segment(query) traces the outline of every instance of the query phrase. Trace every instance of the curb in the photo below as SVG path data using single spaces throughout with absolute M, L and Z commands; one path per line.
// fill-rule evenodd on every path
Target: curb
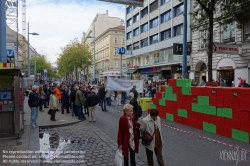
M 74 124 L 81 122 L 83 122 L 79 120 L 77 121 L 76 121 L 68 123 L 55 124 L 51 125 L 53 124 L 47 125 L 42 125 L 38 127 L 40 128 L 50 128 L 57 127 L 66 126 Z

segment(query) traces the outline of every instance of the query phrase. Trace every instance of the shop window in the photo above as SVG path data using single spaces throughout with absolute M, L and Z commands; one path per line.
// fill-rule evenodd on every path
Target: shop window
M 146 17 L 144 16 L 148 15 L 148 7 L 144 8 L 141 12 L 141 18 Z
M 208 46 L 208 31 L 206 28 L 205 30 L 201 30 L 200 33 L 200 49 L 206 49 Z
M 244 28 L 244 40 L 246 41 L 250 41 L 250 17 L 249 17 L 245 19 Z
M 173 28 L 174 32 L 173 34 L 174 38 L 176 36 L 178 36 L 183 34 L 183 24 L 179 24 L 181 25 L 178 25 Z
M 222 26 L 222 42 L 224 43 L 228 43 L 235 42 L 235 23 L 230 23 L 232 24 L 227 24 Z
M 155 11 L 158 7 L 158 0 L 155 0 L 154 2 L 150 4 L 150 12 L 151 12 Z

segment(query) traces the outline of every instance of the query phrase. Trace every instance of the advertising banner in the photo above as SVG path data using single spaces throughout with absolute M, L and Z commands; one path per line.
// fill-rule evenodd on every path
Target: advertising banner
M 120 4 L 129 5 L 143 7 L 143 4 L 144 0 L 98 0 L 101 1 L 108 2 Z
M 130 80 L 120 79 L 116 78 L 108 77 L 107 82 L 107 87 L 106 85 L 107 90 L 118 91 L 123 91 L 127 92 L 131 90 L 132 89 L 134 85 L 136 85 L 136 89 L 138 93 L 142 93 L 143 91 L 143 80 Z
M 236 55 L 241 54 L 241 47 L 239 45 L 233 44 L 227 44 L 215 43 L 213 49 L 213 53 L 223 54 L 227 54 Z

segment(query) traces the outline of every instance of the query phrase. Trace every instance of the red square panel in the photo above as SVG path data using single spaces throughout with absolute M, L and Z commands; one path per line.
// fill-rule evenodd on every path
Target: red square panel
M 203 94 L 203 88 L 205 87 L 192 87 L 191 94 L 195 96 L 202 96 Z
M 233 128 L 239 130 L 241 129 L 241 121 L 240 120 L 236 120 L 227 118 L 225 118 L 225 127 L 229 128 Z
M 168 82 L 169 86 L 176 87 L 176 79 L 168 79 Z
M 232 133 L 231 128 L 226 127 L 222 126 L 218 126 L 220 125 L 216 126 L 216 133 L 223 136 L 230 138 L 232 138 Z
M 188 118 L 190 119 L 197 120 L 198 118 L 198 113 L 197 112 L 189 111 L 188 112 Z
M 211 115 L 211 123 L 216 124 L 217 127 L 217 125 L 221 126 L 225 126 L 225 119 L 226 118 L 222 117 Z
M 246 122 L 248 121 L 241 121 L 241 130 L 245 131 L 246 132 L 250 133 L 250 121 Z
M 188 102 L 187 104 L 187 102 L 183 102 L 182 104 L 182 108 L 186 110 L 190 110 L 191 112 L 192 108 L 192 103 Z
M 168 100 L 166 100 L 166 106 L 170 107 L 174 107 L 174 101 Z
M 183 94 L 182 93 L 182 89 L 179 87 L 173 87 L 173 93 L 179 95 Z
M 161 85 L 160 88 L 160 92 L 165 92 L 165 88 L 166 86 L 165 85 Z
M 203 94 L 204 96 L 215 97 L 217 96 L 217 89 L 219 88 L 213 87 L 208 87 L 203 89 Z
M 182 120 L 183 118 L 179 116 L 174 116 L 174 122 L 176 122 L 182 124 Z
M 203 130 L 203 121 L 199 120 L 198 120 L 196 121 L 195 122 L 195 128 L 202 130 Z
M 155 97 L 159 99 L 162 99 L 163 95 L 163 93 L 161 92 L 156 92 L 156 93 Z
M 240 105 L 239 103 L 240 107 L 241 110 L 249 111 L 250 113 L 250 98 L 249 100 L 245 99 L 240 99 Z
M 238 99 L 232 99 L 224 98 L 224 107 L 227 108 L 239 109 L 240 108 L 240 104 L 239 106 L 240 103 L 240 100 Z

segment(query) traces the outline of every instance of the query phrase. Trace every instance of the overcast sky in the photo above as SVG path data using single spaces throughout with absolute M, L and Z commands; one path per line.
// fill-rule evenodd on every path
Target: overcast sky
M 40 54 L 46 55 L 47 59 L 51 62 L 54 63 L 58 57 L 58 54 L 60 54 L 61 50 L 60 48 L 64 46 L 71 40 L 82 37 L 82 32 L 86 32 L 97 13 L 105 13 L 106 10 L 109 10 L 109 16 L 125 18 L 125 6 L 123 5 L 104 2 L 99 1 L 95 0 L 26 0 L 27 5 L 26 9 L 27 15 L 26 20 L 30 25 L 30 33 L 35 32 L 39 33 L 39 36 L 34 36 L 30 35 L 30 43 L 37 51 Z M 21 13 L 20 14 L 19 21 L 19 25 L 23 25 L 21 23 Z M 21 28 L 20 29 L 19 33 L 22 33 Z M 23 12 L 20 8 L 19 12 Z M 21 4 L 18 5 L 21 6 Z

